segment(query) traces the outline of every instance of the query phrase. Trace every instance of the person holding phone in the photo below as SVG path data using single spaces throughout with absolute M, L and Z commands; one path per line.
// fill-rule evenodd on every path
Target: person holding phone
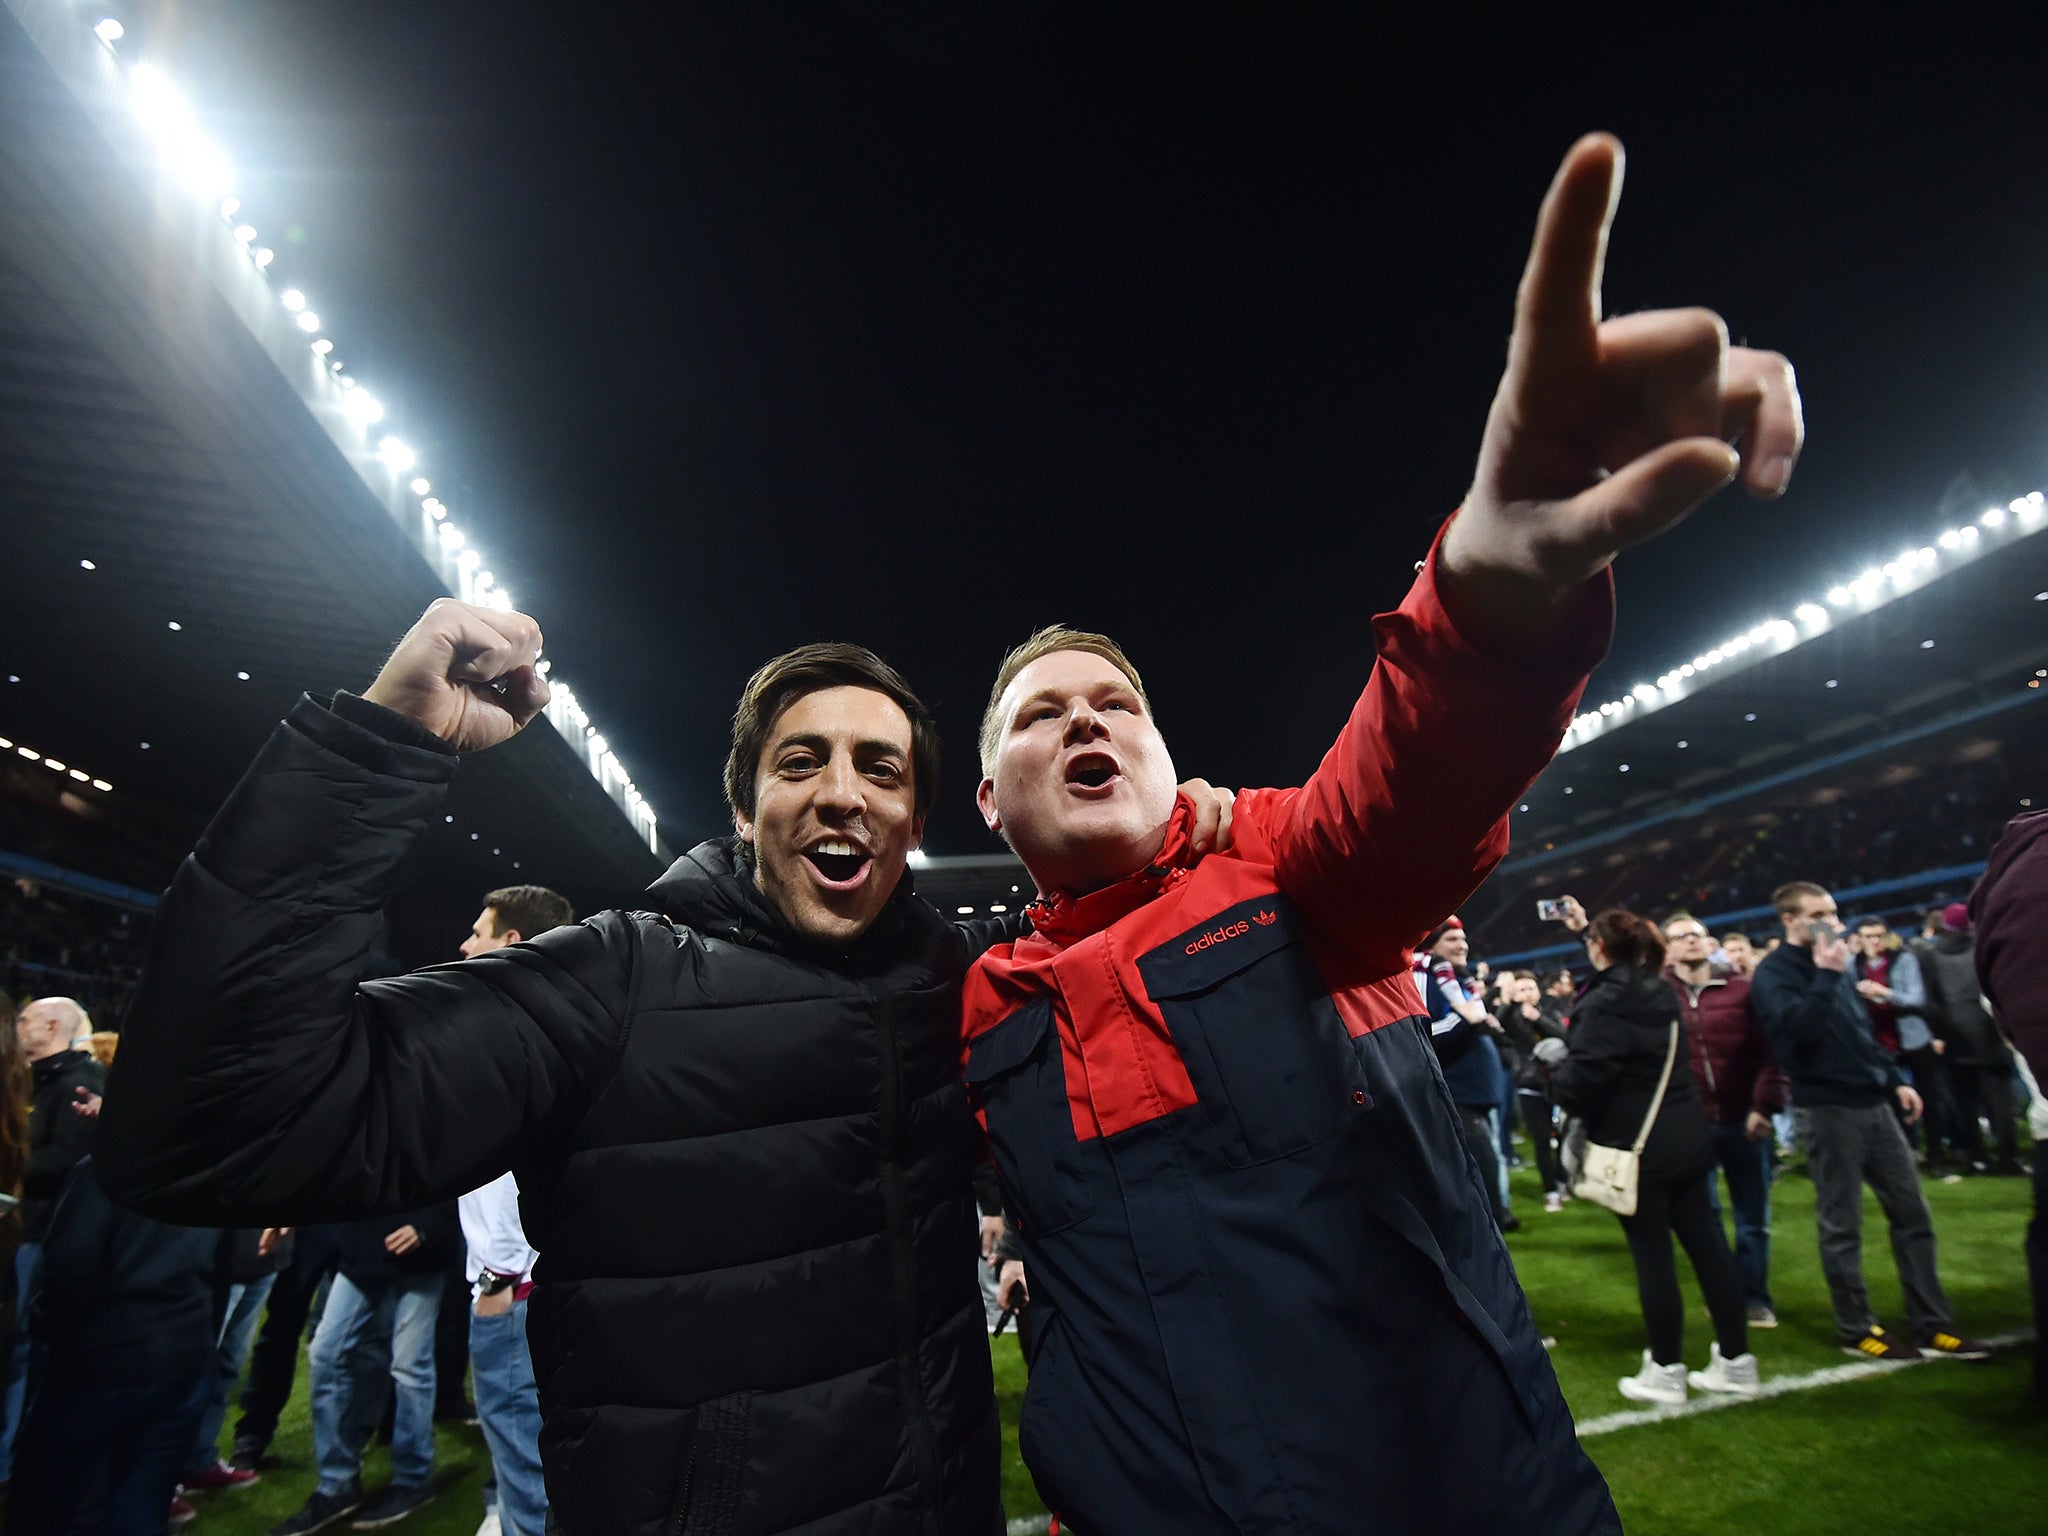
M 1772 893 L 1784 941 L 1758 964 L 1752 983 L 1751 1000 L 1791 1085 L 1795 1134 L 1813 1180 L 1820 1253 L 1841 1344 L 1850 1355 L 1880 1360 L 1918 1359 L 1929 1353 L 1969 1359 L 1987 1358 L 1988 1348 L 1959 1333 L 1938 1276 L 1932 1218 L 1893 1101 L 1911 1124 L 1924 1112 L 1921 1098 L 1878 1045 L 1849 972 L 1850 953 L 1832 894 L 1817 884 L 1795 880 Z M 1862 1187 L 1869 1183 L 1886 1216 L 1911 1328 L 1912 1342 L 1887 1332 L 1871 1308 L 1861 1266 Z

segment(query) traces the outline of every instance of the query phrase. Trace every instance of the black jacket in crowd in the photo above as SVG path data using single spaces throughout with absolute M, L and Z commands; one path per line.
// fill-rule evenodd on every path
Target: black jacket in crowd
M 222 1225 L 350 1219 L 456 1197 L 510 1168 L 518 1177 L 525 1233 L 541 1253 L 528 1326 L 544 1416 L 542 1449 L 553 1515 L 569 1536 L 802 1532 L 809 1536 L 989 1536 L 1001 1530 L 997 1419 L 975 1259 L 974 1128 L 959 1079 L 958 994 L 971 940 L 904 887 L 850 953 L 818 950 L 787 927 L 721 841 L 700 845 L 651 888 L 648 912 L 610 911 L 502 950 L 408 975 L 358 982 L 403 861 L 442 808 L 456 758 L 411 722 L 343 694 L 331 708 L 304 698 L 281 725 L 179 873 L 160 911 L 100 1127 L 99 1159 L 110 1194 L 160 1218 Z
M 222 1234 L 216 1230 L 170 1225 L 126 1211 L 108 1199 L 90 1156 L 73 1166 L 48 1222 L 41 1281 L 33 1307 L 37 1329 L 49 1349 L 43 1373 L 45 1389 L 82 1390 L 195 1381 L 213 1371 L 216 1346 L 215 1296 Z
M 1951 1064 L 1967 1066 L 2009 1066 L 2010 1057 L 1990 1012 L 1984 1007 L 1971 934 L 1945 931 L 1934 936 L 1921 952 L 1921 966 L 1929 998 L 1932 1027 L 1948 1045 L 1947 1059 Z
M 101 1094 L 105 1085 L 105 1074 L 97 1059 L 88 1051 L 67 1049 L 32 1063 L 30 1154 L 24 1170 L 22 1217 L 24 1243 L 43 1242 L 52 1210 L 72 1167 L 92 1150 L 96 1123 L 75 1111 L 76 1091 L 80 1086 Z
M 444 1202 L 345 1224 L 339 1238 L 337 1269 L 359 1289 L 368 1290 L 406 1277 L 445 1274 L 462 1252 L 462 1238 L 456 1205 Z M 409 1224 L 417 1231 L 420 1241 L 402 1254 L 393 1254 L 385 1244 L 390 1234 Z
M 1795 1107 L 1837 1106 L 1868 1107 L 1888 1102 L 1905 1078 L 1877 1044 L 1868 1010 L 1850 975 L 1817 967 L 1808 946 L 1783 943 L 1760 961 L 1751 979 L 1751 1002 L 1790 1085 Z
M 1566 1110 L 1586 1118 L 1590 1141 L 1607 1146 L 1632 1147 L 1655 1095 L 1678 1014 L 1677 1000 L 1662 975 L 1616 964 L 1596 974 L 1578 999 L 1566 1038 L 1569 1054 L 1551 1077 L 1552 1094 Z M 1707 1174 L 1715 1162 L 1707 1119 L 1692 1080 L 1689 1043 L 1681 1024 L 1676 1056 L 1666 1092 L 1643 1154 L 1641 1177 L 1654 1183 L 1680 1183 Z

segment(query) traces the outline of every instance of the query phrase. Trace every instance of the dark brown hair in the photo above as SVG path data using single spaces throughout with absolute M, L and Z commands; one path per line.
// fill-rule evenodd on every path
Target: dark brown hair
M 1587 929 L 1587 936 L 1598 941 L 1610 963 L 1634 966 L 1640 970 L 1654 972 L 1662 968 L 1666 949 L 1665 939 L 1653 923 L 1625 909 L 1610 908 L 1597 915 Z
M 798 648 L 770 660 L 751 677 L 743 691 L 732 722 L 732 744 L 724 775 L 726 797 L 735 811 L 751 818 L 755 809 L 755 781 L 762 749 L 779 714 L 805 695 L 837 687 L 858 687 L 880 693 L 901 707 L 911 724 L 914 811 L 923 818 L 935 796 L 939 774 L 938 731 L 929 711 L 899 673 L 869 649 L 845 643 L 818 643 Z
M 1102 657 L 1126 677 L 1149 713 L 1152 707 L 1141 677 L 1115 640 L 1103 634 L 1053 625 L 1042 628 L 1009 652 L 1000 665 L 985 708 L 978 741 L 982 776 L 991 776 L 1003 729 L 999 709 L 1004 692 L 1022 670 L 1044 656 L 1063 651 L 1077 651 Z
M 528 884 L 504 887 L 489 892 L 484 899 L 484 905 L 495 913 L 494 938 L 516 930 L 523 939 L 530 939 L 550 930 L 574 922 L 573 906 L 566 897 L 546 887 Z

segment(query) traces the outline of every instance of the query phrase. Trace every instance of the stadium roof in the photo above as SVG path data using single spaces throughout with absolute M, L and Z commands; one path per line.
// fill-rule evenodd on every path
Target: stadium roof
M 1717 645 L 1735 663 L 1664 674 L 1640 697 L 1589 709 L 1512 817 L 1513 849 L 1473 905 L 1482 931 L 1507 900 L 1589 868 L 1649 849 L 1701 818 L 1770 806 L 1781 810 L 1889 781 L 1904 763 L 1968 763 L 2001 748 L 2008 762 L 2031 764 L 2042 779 L 2033 803 L 2047 803 L 2048 721 L 2048 538 L 2040 501 L 1987 510 L 1988 526 L 1928 545 L 1948 558 L 1875 568 L 1878 582 L 1834 591 L 1801 608 L 1797 626 L 1764 623 L 1744 635 L 1741 652 Z M 1811 611 L 1827 602 L 1824 624 Z
M 301 689 L 363 685 L 422 608 L 476 568 L 434 558 L 398 512 L 431 529 L 388 446 L 381 454 L 360 411 L 321 408 L 345 394 L 288 307 L 265 302 L 269 280 L 215 205 L 198 206 L 185 183 L 137 168 L 145 144 L 110 128 L 105 95 L 121 85 L 118 65 L 72 7 L 11 0 L 0 11 L 0 504 L 5 511 L 9 611 L 0 737 L 80 771 L 79 793 L 137 796 L 168 809 L 194 832 Z M 661 868 L 650 812 L 636 828 L 630 787 L 575 717 L 564 716 L 578 746 L 542 723 L 463 767 L 446 822 L 420 860 L 436 889 L 466 893 L 524 879 L 557 885 L 581 905 L 626 900 Z

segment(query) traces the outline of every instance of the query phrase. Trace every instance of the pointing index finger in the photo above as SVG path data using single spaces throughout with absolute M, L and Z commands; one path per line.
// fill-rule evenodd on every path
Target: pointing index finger
M 1623 181 L 1623 151 L 1618 139 L 1598 132 L 1581 138 L 1567 153 L 1543 202 L 1518 295 L 1511 366 L 1527 383 L 1551 373 L 1555 367 L 1591 366 L 1597 348 L 1596 329 L 1601 317 L 1600 293 L 1608 236 Z

